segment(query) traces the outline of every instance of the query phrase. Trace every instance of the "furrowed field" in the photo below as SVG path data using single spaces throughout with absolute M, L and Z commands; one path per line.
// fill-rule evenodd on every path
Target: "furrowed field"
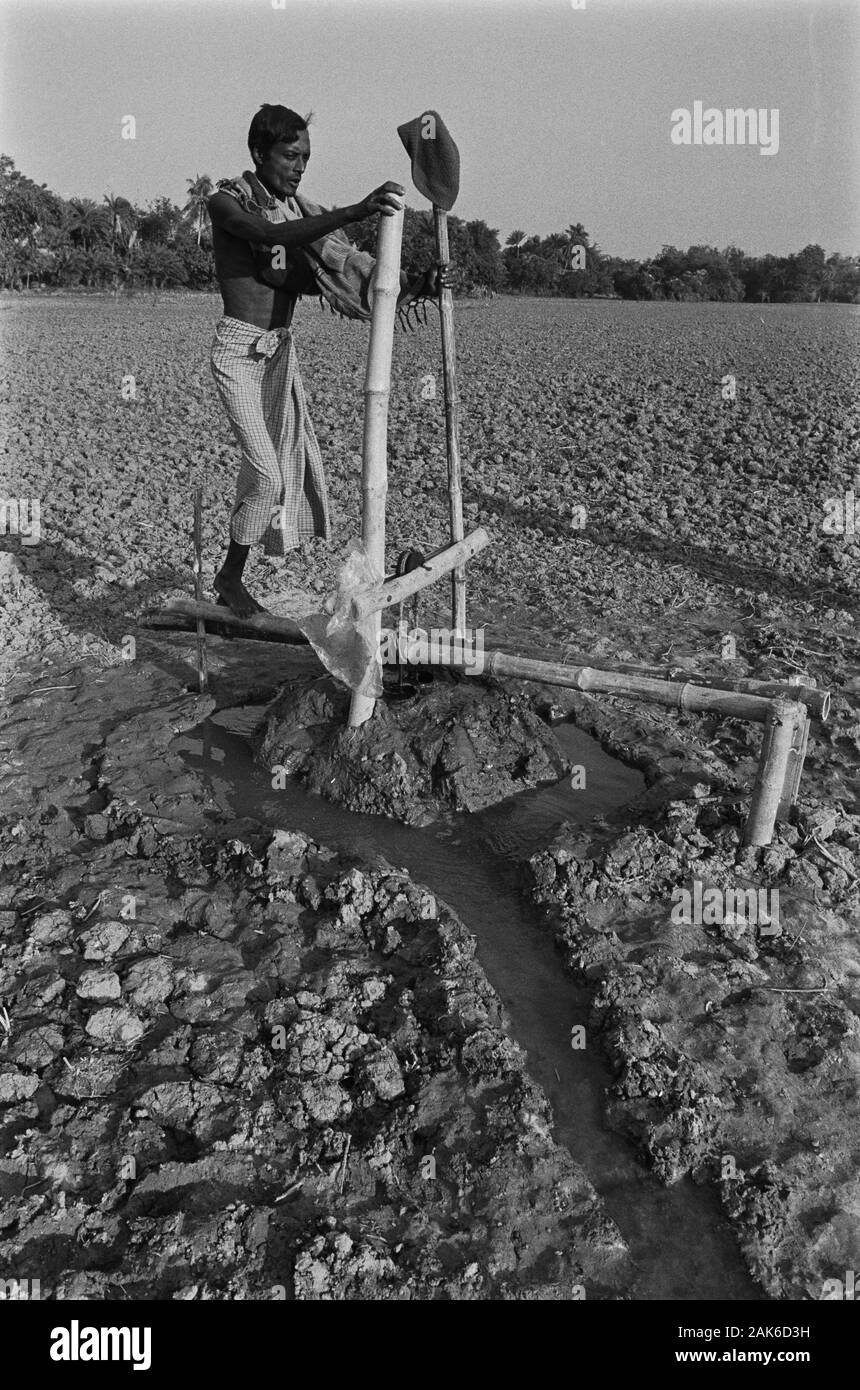
M 838 306 L 745 306 L 504 300 L 457 311 L 466 521 L 486 525 L 494 543 L 470 569 L 470 619 L 503 643 L 507 634 L 556 652 L 570 645 L 635 653 L 645 660 L 669 651 L 719 659 L 723 634 L 735 634 L 739 659 L 782 657 L 785 671 L 826 662 L 854 640 L 860 591 L 860 516 L 855 529 L 845 494 L 860 494 L 858 443 L 858 310 Z M 141 606 L 190 589 L 191 489 L 205 484 L 206 586 L 221 559 L 238 457 L 210 378 L 207 355 L 220 302 L 206 297 L 142 298 L 7 299 L 1 310 L 7 372 L 0 496 L 40 498 L 42 540 L 29 548 L 4 536 L 4 638 L 6 658 L 95 635 L 117 640 Z M 262 560 L 249 576 L 273 604 L 296 588 L 326 590 L 350 539 L 358 534 L 362 394 L 367 329 L 321 313 L 314 302 L 300 307 L 295 327 L 299 357 L 330 480 L 335 539 L 281 565 Z M 446 537 L 445 455 L 438 329 L 432 314 L 426 327 L 396 337 L 389 451 L 388 550 L 392 561 L 404 546 L 435 547 Z M 824 532 L 828 499 L 839 498 L 844 532 Z

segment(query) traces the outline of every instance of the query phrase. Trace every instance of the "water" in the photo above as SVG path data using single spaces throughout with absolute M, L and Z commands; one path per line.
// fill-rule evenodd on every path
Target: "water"
M 588 1022 L 588 993 L 566 974 L 547 930 L 519 892 L 517 862 L 547 843 L 561 820 L 584 824 L 596 815 L 622 820 L 622 808 L 645 787 L 640 774 L 606 755 L 597 743 L 572 725 L 557 725 L 554 731 L 569 761 L 585 766 L 587 790 L 572 790 L 568 779 L 552 787 L 525 792 L 480 814 L 453 816 L 445 823 L 416 830 L 379 816 L 356 815 L 292 785 L 273 792 L 269 775 L 251 761 L 248 738 L 263 714 L 259 706 L 221 712 L 172 744 L 192 769 L 204 776 L 219 804 L 239 818 L 252 817 L 270 826 L 301 830 L 323 844 L 344 849 L 372 861 L 380 855 L 443 898 L 477 938 L 479 960 L 508 1012 L 511 1034 L 527 1052 L 529 1072 L 549 1096 L 555 1115 L 554 1137 L 582 1164 L 627 1242 L 639 1273 L 631 1295 L 638 1300 L 760 1300 L 763 1296 L 747 1275 L 730 1228 L 721 1216 L 716 1193 L 686 1180 L 664 1188 L 637 1159 L 632 1145 L 605 1126 L 602 1099 L 612 1076 L 595 1048 L 571 1049 L 571 1027 Z

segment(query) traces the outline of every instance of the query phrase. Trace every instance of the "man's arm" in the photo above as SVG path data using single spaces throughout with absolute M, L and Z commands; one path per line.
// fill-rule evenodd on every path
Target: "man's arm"
M 231 195 L 224 192 L 217 192 L 210 197 L 207 206 L 213 225 L 241 240 L 264 246 L 302 247 L 351 223 L 377 213 L 391 216 L 400 205 L 397 194 L 403 192 L 401 185 L 386 182 L 360 203 L 313 216 L 278 222 L 273 222 L 245 211 Z

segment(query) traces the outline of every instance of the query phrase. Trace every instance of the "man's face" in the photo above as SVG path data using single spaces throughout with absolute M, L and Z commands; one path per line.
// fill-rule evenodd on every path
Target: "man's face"
M 272 145 L 265 159 L 256 165 L 256 174 L 277 195 L 281 197 L 292 196 L 296 191 L 310 157 L 310 143 L 308 133 L 305 129 L 297 133 L 293 140 L 281 140 Z

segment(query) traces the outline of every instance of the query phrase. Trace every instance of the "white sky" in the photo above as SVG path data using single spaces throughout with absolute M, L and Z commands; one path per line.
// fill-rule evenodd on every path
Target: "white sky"
M 663 243 L 737 244 L 750 253 L 786 253 L 819 241 L 828 252 L 860 253 L 859 5 L 850 0 L 587 0 L 583 11 L 564 0 L 293 0 L 283 10 L 259 0 L 0 0 L 3 94 L 0 146 L 25 174 L 66 196 L 122 194 L 139 203 L 164 194 L 181 203 L 193 175 L 230 176 L 247 166 L 246 133 L 252 114 L 264 100 L 313 111 L 312 161 L 302 189 L 325 205 L 355 202 L 387 177 L 406 184 L 411 206 L 426 206 L 412 184 L 396 126 L 431 106 L 441 113 L 460 148 L 463 176 L 456 214 L 484 219 L 504 237 L 516 226 L 541 235 L 579 221 L 608 253 L 641 257 L 657 253 Z M 749 147 L 677 147 L 669 139 L 671 111 L 699 100 L 711 106 L 779 108 L 780 149 L 770 158 Z M 136 116 L 137 139 L 120 139 L 122 117 Z

